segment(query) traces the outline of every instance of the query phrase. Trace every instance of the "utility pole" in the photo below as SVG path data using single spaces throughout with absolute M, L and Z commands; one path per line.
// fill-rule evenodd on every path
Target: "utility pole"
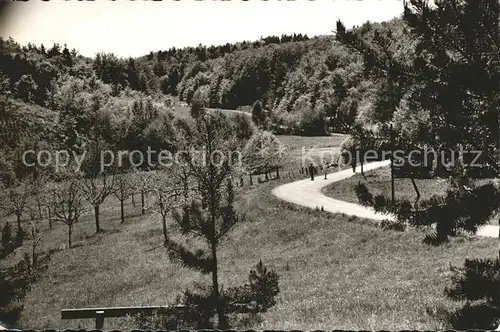
M 391 201 L 393 208 L 395 204 L 395 198 L 394 179 L 394 139 L 393 126 L 391 123 L 390 127 L 390 131 L 391 151 L 390 166 L 391 172 Z

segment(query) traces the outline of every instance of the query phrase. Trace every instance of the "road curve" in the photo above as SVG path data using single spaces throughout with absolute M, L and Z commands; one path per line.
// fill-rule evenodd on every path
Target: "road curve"
M 326 181 L 323 174 L 316 176 L 313 182 L 309 178 L 289 183 L 277 187 L 271 192 L 277 197 L 285 201 L 313 209 L 322 207 L 325 211 L 333 213 L 340 213 L 379 221 L 385 219 L 394 220 L 393 216 L 376 212 L 371 208 L 356 204 L 335 199 L 325 196 L 322 192 L 322 188 L 333 183 L 346 179 L 354 175 L 352 168 L 328 174 Z M 486 225 L 479 229 L 476 235 L 487 237 L 499 237 L 499 227 L 495 225 Z M 367 171 L 389 165 L 389 161 L 382 161 L 369 163 L 364 165 L 364 170 Z M 356 173 L 360 172 L 359 165 L 356 169 Z

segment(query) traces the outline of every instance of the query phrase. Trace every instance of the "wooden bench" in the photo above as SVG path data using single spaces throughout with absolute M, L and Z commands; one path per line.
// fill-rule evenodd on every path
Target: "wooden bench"
M 104 325 L 104 318 L 109 317 L 124 317 L 128 315 L 140 314 L 151 315 L 161 310 L 180 313 L 186 310 L 187 307 L 183 305 L 179 305 L 175 306 L 152 306 L 130 307 L 119 307 L 95 308 L 61 309 L 61 319 L 71 320 L 72 319 L 95 319 L 95 329 L 102 329 Z M 243 313 L 253 312 L 255 308 L 248 304 L 234 304 L 230 307 L 232 312 Z
M 91 318 L 95 319 L 95 329 L 102 329 L 104 325 L 104 317 L 124 317 L 128 315 L 141 314 L 151 315 L 155 312 L 161 310 L 183 311 L 187 308 L 184 306 L 144 306 L 140 307 L 119 307 L 95 308 L 61 309 L 61 319 L 87 319 Z

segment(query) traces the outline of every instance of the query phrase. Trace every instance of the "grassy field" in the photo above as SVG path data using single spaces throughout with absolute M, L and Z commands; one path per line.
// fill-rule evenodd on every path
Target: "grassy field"
M 337 199 L 354 203 L 360 203 L 354 191 L 354 186 L 359 182 L 364 183 L 374 196 L 380 194 L 391 197 L 391 188 L 390 167 L 385 167 L 374 170 L 365 173 L 365 178 L 360 174 L 356 174 L 349 178 L 330 185 L 324 188 L 323 191 L 327 196 Z M 445 194 L 448 187 L 448 180 L 440 178 L 434 178 L 430 179 L 414 179 L 421 195 L 420 200 L 428 199 L 434 195 L 441 195 Z M 410 178 L 395 178 L 394 185 L 396 199 L 406 198 L 412 202 L 416 200 L 417 195 Z M 490 180 L 486 179 L 481 179 L 476 181 L 477 185 L 485 184 Z M 493 216 L 490 223 L 498 224 L 498 220 L 497 216 Z
M 384 167 L 367 172 L 365 172 L 365 178 L 361 174 L 357 174 L 345 180 L 337 182 L 326 187 L 323 190 L 325 194 L 331 197 L 354 203 L 359 203 L 356 195 L 354 191 L 354 186 L 359 182 L 364 183 L 373 195 L 382 194 L 387 196 L 391 196 L 391 188 L 390 167 Z M 414 179 L 419 190 L 422 200 L 430 198 L 433 194 L 444 194 L 449 184 L 445 179 Z M 414 201 L 417 195 L 410 178 L 395 178 L 395 198 L 405 198 Z
M 422 244 L 422 234 L 412 229 L 406 232 L 384 231 L 369 221 L 343 215 L 336 215 L 299 208 L 280 201 L 271 194 L 272 188 L 288 180 L 283 179 L 240 188 L 238 208 L 246 214 L 246 220 L 235 227 L 220 248 L 220 279 L 225 288 L 246 283 L 249 271 L 260 259 L 280 275 L 280 291 L 276 306 L 256 320 L 235 325 L 234 329 L 361 329 L 365 330 L 440 329 L 449 327 L 442 319 L 442 313 L 457 309 L 462 304 L 449 301 L 442 292 L 449 283 L 450 265 L 461 266 L 465 258 L 482 257 L 495 257 L 497 240 L 488 238 L 459 237 L 439 248 Z M 78 320 L 64 321 L 60 320 L 60 310 L 64 308 L 111 306 L 156 305 L 166 304 L 195 282 L 210 283 L 209 278 L 170 262 L 162 244 L 161 222 L 154 214 L 140 215 L 140 206 L 135 207 L 128 201 L 125 210 L 128 217 L 125 224 L 119 224 L 119 203 L 110 197 L 102 208 L 101 225 L 105 232 L 96 236 L 92 214 L 86 215 L 74 230 L 74 248 L 66 249 L 67 235 L 65 225 L 59 224 L 49 231 L 47 221 L 42 221 L 43 250 L 54 249 L 48 268 L 34 285 L 24 301 L 24 310 L 17 327 L 34 329 L 93 328 L 93 320 Z M 280 136 L 293 148 L 305 144 L 315 144 L 319 140 L 335 148 L 334 138 L 302 138 L 291 136 Z M 105 319 L 105 329 L 131 329 L 136 327 L 127 318 Z M 22 247 L 11 260 L 20 258 L 27 247 Z
M 329 163 L 337 159 L 339 145 L 347 136 L 343 134 L 333 134 L 329 136 L 320 136 L 310 137 L 290 135 L 279 135 L 277 136 L 280 142 L 289 148 L 289 157 L 283 166 L 285 171 L 293 171 L 297 172 L 301 166 L 307 166 L 311 160 L 320 163 L 322 155 L 324 161 Z M 178 117 L 183 118 L 190 117 L 190 106 L 178 105 L 175 106 L 174 114 Z M 237 111 L 221 109 L 220 111 L 224 114 L 230 117 L 234 115 Z
M 278 182 L 273 181 L 247 188 L 240 194 L 240 209 L 246 213 L 247 221 L 237 225 L 220 249 L 221 281 L 226 287 L 245 283 L 250 268 L 260 259 L 280 275 L 280 294 L 276 305 L 258 321 L 237 328 L 273 329 L 433 329 L 446 327 L 433 313 L 454 309 L 459 305 L 444 298 L 443 290 L 449 279 L 449 265 L 462 265 L 466 257 L 494 257 L 497 253 L 496 240 L 461 237 L 442 247 L 432 247 L 421 244 L 422 236 L 414 231 L 402 232 L 384 231 L 368 222 L 342 215 L 333 215 L 297 208 L 289 204 L 280 202 L 269 193 Z M 98 306 L 163 305 L 196 281 L 209 282 L 209 278 L 171 263 L 161 245 L 161 223 L 152 215 L 138 216 L 138 209 L 128 204 L 126 210 L 129 217 L 124 225 L 119 224 L 116 202 L 109 200 L 103 213 L 102 224 L 106 232 L 97 236 L 93 236 L 94 226 L 90 215 L 82 221 L 75 233 L 76 247 L 55 252 L 46 271 L 27 296 L 19 328 L 93 328 L 92 320 L 60 321 L 60 309 Z M 44 243 L 46 248 L 64 246 L 67 237 L 62 224 L 51 231 L 44 229 Z M 132 328 L 126 319 L 107 319 L 105 328 Z
M 326 136 L 308 137 L 288 135 L 281 135 L 277 136 L 281 143 L 287 146 L 288 148 L 289 157 L 285 163 L 284 167 L 285 171 L 292 171 L 297 172 L 299 168 L 308 166 L 311 161 L 313 161 L 319 164 L 326 163 L 330 163 L 338 159 L 338 149 L 342 141 L 345 139 L 346 135 L 340 134 L 333 134 L 330 136 Z

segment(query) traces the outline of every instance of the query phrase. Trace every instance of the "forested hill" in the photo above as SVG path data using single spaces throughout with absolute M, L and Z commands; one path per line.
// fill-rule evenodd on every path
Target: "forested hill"
M 127 128 L 129 135 L 138 134 L 148 126 L 153 118 L 167 109 L 168 95 L 189 103 L 195 98 L 202 100 L 205 106 L 232 109 L 261 101 L 267 114 L 266 125 L 277 132 L 311 135 L 323 134 L 329 131 L 342 131 L 358 117 L 373 117 L 379 107 L 377 103 L 385 87 L 384 82 L 365 78 L 362 57 L 336 41 L 333 34 L 328 36 L 310 38 L 300 35 L 263 38 L 258 41 L 207 47 L 202 46 L 154 52 L 139 58 L 120 58 L 110 54 L 98 54 L 94 59 L 79 55 L 77 50 L 56 44 L 49 47 L 31 45 L 21 46 L 12 39 L 0 41 L 0 125 L 3 133 L 15 131 L 16 137 L 37 135 L 46 139 L 53 134 L 61 144 L 74 145 L 88 137 L 88 130 L 99 119 L 101 126 L 116 126 L 123 131 Z M 401 20 L 396 19 L 390 22 L 378 24 L 367 23 L 355 29 L 355 33 L 368 41 L 376 41 L 378 31 L 392 31 L 391 49 L 404 49 L 408 43 L 402 37 L 404 26 Z M 29 114 L 35 114 L 38 118 L 57 119 L 57 124 L 49 128 L 40 121 L 28 122 Z M 20 142 L 6 142 L 10 137 L 2 137 L 2 147 L 10 147 Z M 134 123 L 137 128 L 130 132 L 127 121 Z M 19 111 L 28 116 L 18 117 Z

